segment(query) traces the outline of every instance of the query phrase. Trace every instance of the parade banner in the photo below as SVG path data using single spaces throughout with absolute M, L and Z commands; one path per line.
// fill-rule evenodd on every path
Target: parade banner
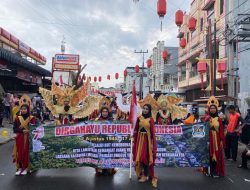
M 87 166 L 105 168 L 129 168 L 130 164 L 130 144 L 131 124 L 124 121 L 115 121 L 111 122 L 107 121 L 88 121 L 86 122 L 79 123 L 72 125 L 56 126 L 50 125 L 30 126 L 30 157 L 31 167 L 35 169 L 46 168 L 69 168 Z M 156 125 L 155 127 L 157 143 L 157 152 L 156 167 L 192 167 L 207 166 L 209 161 L 208 150 L 208 135 L 205 123 L 201 123 L 193 125 L 170 125 L 166 126 L 162 125 Z

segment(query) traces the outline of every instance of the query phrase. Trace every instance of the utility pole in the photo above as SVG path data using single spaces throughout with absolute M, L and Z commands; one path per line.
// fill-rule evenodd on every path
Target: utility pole
M 214 21 L 214 46 L 213 44 L 214 48 L 214 54 L 213 59 L 214 57 L 213 63 L 214 61 L 213 66 L 213 75 L 214 73 L 213 82 L 213 95 L 216 96 L 216 67 L 217 51 L 217 47 L 216 42 L 217 44 L 216 35 L 216 18 Z
M 140 76 L 140 97 L 139 95 L 140 99 L 143 99 L 143 84 L 144 70 L 144 54 L 148 53 L 148 50 L 144 51 L 143 50 L 137 51 L 135 49 L 134 53 L 138 53 L 143 55 L 142 68 L 142 72 Z

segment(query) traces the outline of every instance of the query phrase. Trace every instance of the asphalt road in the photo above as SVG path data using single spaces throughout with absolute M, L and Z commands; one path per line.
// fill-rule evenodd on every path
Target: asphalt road
M 111 190 L 115 189 L 137 190 L 144 189 L 142 190 L 154 189 L 149 182 L 144 183 L 142 184 L 138 182 L 134 172 L 133 171 L 132 180 L 129 180 L 129 169 L 119 169 L 116 175 L 112 177 L 108 176 L 96 177 L 93 168 L 88 168 L 62 169 L 40 170 L 31 175 L 23 176 L 15 176 L 15 167 L 11 160 L 11 156 L 13 141 L 0 146 L 0 190 L 78 190 L 82 189 L 91 190 Z M 226 176 L 223 178 L 215 179 L 207 177 L 191 168 L 157 168 L 156 173 L 159 179 L 158 189 L 189 190 L 246 190 L 250 189 L 250 169 L 246 170 L 236 168 L 238 163 L 226 161 Z

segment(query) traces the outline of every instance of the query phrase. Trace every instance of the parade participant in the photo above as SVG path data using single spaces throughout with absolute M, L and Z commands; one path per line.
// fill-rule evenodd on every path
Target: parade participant
M 236 112 L 235 106 L 231 105 L 228 108 L 229 114 L 230 112 L 229 116 L 227 130 L 226 139 L 226 143 L 225 154 L 227 159 L 230 160 L 236 161 L 237 158 L 238 146 L 239 131 L 242 127 L 239 126 L 240 121 L 244 126 L 244 120 L 238 112 Z
M 215 178 L 224 176 L 224 166 L 223 147 L 225 143 L 224 132 L 224 128 L 221 120 L 218 115 L 218 111 L 219 103 L 217 99 L 213 96 L 209 98 L 208 105 L 208 115 L 205 120 L 209 125 L 209 143 L 210 149 L 209 153 L 210 159 L 210 166 L 211 176 Z
M 36 117 L 36 119 L 40 121 L 41 122 L 43 122 L 42 109 L 40 104 L 41 103 L 37 101 L 35 105 L 35 106 L 32 111 L 32 115 Z
M 156 117 L 156 124 L 163 125 L 171 125 L 172 123 L 171 114 L 167 107 L 167 102 L 163 100 L 160 103 L 160 110 L 157 112 Z
M 63 125 L 76 123 L 78 121 L 75 119 L 73 119 L 73 117 L 71 113 L 70 112 L 70 106 L 69 102 L 70 102 L 68 97 L 66 97 L 65 96 L 64 101 L 63 113 L 61 113 L 60 112 L 59 117 L 57 121 L 57 125 Z
M 16 117 L 17 116 L 20 109 L 19 103 L 20 102 L 16 101 L 14 107 L 12 109 L 12 113 L 11 114 L 13 119 L 13 123 L 15 121 Z
M 157 188 L 157 179 L 154 174 L 154 165 L 156 157 L 156 141 L 154 125 L 154 121 L 152 117 L 152 114 L 151 109 L 152 111 L 151 105 L 147 104 L 146 103 L 143 107 L 142 114 L 137 120 L 136 126 L 135 126 L 133 138 L 134 138 L 133 151 L 133 159 L 135 163 L 136 176 L 137 174 L 139 181 L 139 182 L 143 182 L 147 181 L 149 176 L 152 180 L 152 185 Z
M 102 106 L 104 107 L 101 107 L 100 111 L 100 115 L 98 119 L 96 120 L 99 121 L 112 121 L 113 119 L 111 115 L 110 108 L 106 106 Z M 95 169 L 96 173 L 96 176 L 109 175 L 114 175 L 116 172 L 117 171 L 113 168 L 109 169 L 97 168 Z
M 20 109 L 20 116 L 16 116 L 16 118 L 14 122 L 13 129 L 14 133 L 16 133 L 16 139 L 15 137 L 16 142 L 14 146 L 13 155 L 13 160 L 16 164 L 17 172 L 16 170 L 16 175 L 26 175 L 29 169 L 29 124 L 35 124 L 35 119 L 34 117 L 30 115 L 30 108 L 27 104 L 23 104 Z

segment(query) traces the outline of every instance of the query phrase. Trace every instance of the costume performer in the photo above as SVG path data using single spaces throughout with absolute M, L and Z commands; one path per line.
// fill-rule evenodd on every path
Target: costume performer
M 138 119 L 134 130 L 133 159 L 135 164 L 136 175 L 138 176 L 139 180 L 139 182 L 143 182 L 147 181 L 149 176 L 152 180 L 152 185 L 157 188 L 157 177 L 155 177 L 154 172 L 154 165 L 156 157 L 156 152 L 157 148 L 156 145 L 156 141 L 154 125 L 154 119 L 153 121 L 151 110 L 152 110 L 151 105 L 147 104 L 146 103 L 143 107 L 142 114 Z
M 98 119 L 96 120 L 99 121 L 112 121 L 113 119 L 111 115 L 111 108 L 106 106 L 102 106 L 100 110 L 100 115 Z M 116 172 L 115 168 L 107 169 L 99 168 L 94 169 L 96 170 L 96 176 L 109 175 L 114 175 Z
M 14 122 L 13 129 L 14 133 L 16 133 L 15 143 L 13 151 L 13 160 L 16 164 L 16 175 L 26 175 L 29 170 L 29 124 L 35 124 L 35 117 L 31 116 L 30 111 L 30 105 L 32 104 L 23 104 L 23 102 L 22 102 L 20 110 L 20 115 L 16 117 L 16 118 Z M 30 99 L 26 101 L 24 102 L 26 103 L 31 102 Z
M 156 117 L 156 124 L 163 125 L 171 125 L 172 123 L 171 114 L 167 107 L 167 102 L 164 100 L 163 99 L 160 103 L 160 110 L 157 112 Z
M 225 142 L 224 129 L 221 118 L 218 115 L 219 103 L 217 99 L 213 96 L 211 96 L 208 102 L 208 114 L 209 114 L 205 119 L 206 123 L 207 121 L 209 125 L 209 143 L 210 149 L 209 153 L 210 157 L 210 162 L 211 176 L 215 178 L 217 177 L 224 176 L 224 163 L 223 146 L 225 146 Z

